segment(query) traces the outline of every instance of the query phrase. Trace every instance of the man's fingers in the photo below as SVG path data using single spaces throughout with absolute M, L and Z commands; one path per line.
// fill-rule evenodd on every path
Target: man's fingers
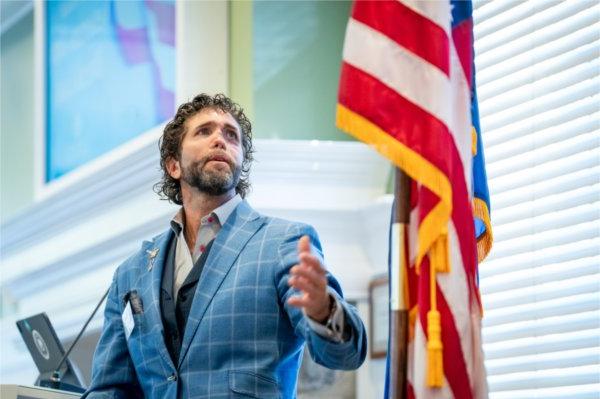
M 305 300 L 301 298 L 303 297 L 299 296 L 293 296 L 289 298 L 287 302 L 292 306 L 297 307 L 303 307 L 307 306 L 306 302 L 308 302 Z
M 310 253 L 310 241 L 309 236 L 305 235 L 300 238 L 300 239 L 298 243 L 298 250 L 299 254 L 306 253 Z
M 288 304 L 295 307 L 304 308 L 308 315 L 312 311 L 319 311 L 327 300 L 327 282 L 326 273 L 319 258 L 311 254 L 310 238 L 306 235 L 301 237 L 298 243 L 298 250 L 299 264 L 291 268 L 290 272 L 291 276 L 288 280 L 288 284 L 295 289 L 301 291 L 301 295 L 294 295 L 287 300 Z
M 324 292 L 324 288 L 313 281 L 306 278 L 298 276 L 294 276 L 289 279 L 289 283 L 292 287 L 309 294 L 312 296 L 318 296 Z
M 326 288 L 327 280 L 324 272 L 319 271 L 312 268 L 301 265 L 297 265 L 292 268 L 291 271 L 292 276 L 296 276 L 305 278 L 309 280 L 322 289 Z
M 323 267 L 319 258 L 311 253 L 310 241 L 309 236 L 305 235 L 300 238 L 298 245 L 298 253 L 299 261 L 301 266 L 305 265 L 316 270 L 317 271 L 322 274 L 325 274 L 325 271 Z
M 300 253 L 299 256 L 300 263 L 301 265 L 305 265 L 324 275 L 325 271 L 319 259 L 315 256 L 311 254 L 307 253 Z
M 314 307 L 317 305 L 317 301 L 311 298 L 308 294 L 303 294 L 305 295 L 297 296 L 293 296 L 289 298 L 287 302 L 292 306 L 296 307 L 300 307 L 309 308 Z

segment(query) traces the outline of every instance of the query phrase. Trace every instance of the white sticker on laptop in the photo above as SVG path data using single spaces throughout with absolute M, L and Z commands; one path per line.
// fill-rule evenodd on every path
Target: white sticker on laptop
M 132 311 L 131 306 L 129 301 L 127 301 L 127 304 L 122 315 L 122 320 L 126 338 L 128 340 L 135 325 L 135 321 L 134 320 Z

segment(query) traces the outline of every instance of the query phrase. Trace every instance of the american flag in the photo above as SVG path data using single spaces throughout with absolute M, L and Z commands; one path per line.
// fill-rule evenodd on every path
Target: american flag
M 475 99 L 472 36 L 471 1 L 402 1 L 355 1 L 346 32 L 337 111 L 337 123 L 340 128 L 374 147 L 412 178 L 410 219 L 407 232 L 408 262 L 404 272 L 390 274 L 407 276 L 402 301 L 409 311 L 408 377 L 408 398 L 487 398 L 487 387 L 481 342 L 481 306 L 477 282 L 478 259 L 473 210 L 473 157 L 481 145 L 475 142 L 478 126 L 472 113 L 472 100 Z M 479 248 L 489 252 L 491 240 Z

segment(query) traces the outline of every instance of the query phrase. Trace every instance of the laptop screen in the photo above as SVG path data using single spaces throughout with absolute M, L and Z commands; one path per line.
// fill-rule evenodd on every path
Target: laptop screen
M 65 351 L 48 317 L 44 312 L 18 321 L 17 320 L 16 324 L 25 343 L 40 373 L 39 383 L 41 379 L 48 379 L 56 369 L 65 352 Z M 60 372 L 63 381 L 81 387 L 83 386 L 81 378 L 77 370 L 73 368 L 73 364 L 67 359 L 60 368 Z

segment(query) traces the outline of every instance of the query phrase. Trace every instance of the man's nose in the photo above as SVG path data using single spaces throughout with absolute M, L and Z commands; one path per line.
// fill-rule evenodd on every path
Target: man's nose
M 226 141 L 224 137 L 224 132 L 219 129 L 217 129 L 213 134 L 213 139 L 212 143 L 211 143 L 213 147 L 224 149 L 226 148 Z

